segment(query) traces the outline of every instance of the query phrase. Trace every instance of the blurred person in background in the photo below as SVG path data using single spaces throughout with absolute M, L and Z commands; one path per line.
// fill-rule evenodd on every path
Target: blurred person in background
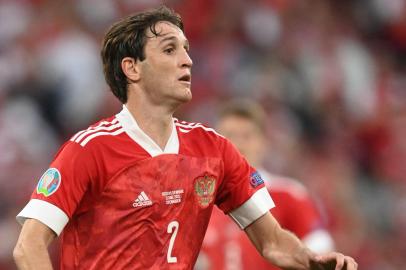
M 266 113 L 260 105 L 249 99 L 236 99 L 223 106 L 220 113 L 217 125 L 217 130 L 234 144 L 237 148 L 248 160 L 251 165 L 257 168 L 265 182 L 269 192 L 276 205 L 271 211 L 272 215 L 276 218 L 282 227 L 294 233 L 314 252 L 324 253 L 333 250 L 333 240 L 326 228 L 318 208 L 306 188 L 298 181 L 270 173 L 264 169 L 263 164 L 267 149 L 266 120 Z M 251 245 L 248 238 L 234 226 L 234 222 L 216 208 L 213 212 L 195 269 L 200 270 L 208 269 L 215 270 L 278 269 L 262 258 Z
M 259 252 L 275 265 L 287 269 L 358 269 L 353 258 L 334 252 L 318 255 L 310 250 L 292 234 L 281 228 L 269 211 L 274 205 L 260 176 L 227 140 L 212 130 L 199 124 L 179 121 L 172 117 L 179 106 L 191 99 L 191 73 L 192 61 L 189 56 L 189 43 L 185 36 L 180 16 L 167 8 L 162 7 L 150 11 L 134 14 L 115 23 L 108 31 L 103 42 L 102 55 L 106 80 L 116 96 L 123 104 L 123 110 L 113 117 L 107 118 L 78 133 L 63 145 L 48 169 L 40 179 L 30 201 L 17 217 L 23 225 L 14 253 L 17 266 L 21 269 L 52 269 L 47 247 L 61 233 L 62 243 L 60 268 L 65 269 L 174 269 L 191 269 L 197 257 L 214 203 L 231 216 L 244 229 Z

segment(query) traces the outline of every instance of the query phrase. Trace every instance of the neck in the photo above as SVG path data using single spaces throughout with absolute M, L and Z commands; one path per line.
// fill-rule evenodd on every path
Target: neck
M 172 132 L 173 124 L 173 111 L 168 110 L 160 106 L 153 106 L 141 101 L 137 102 L 129 100 L 126 104 L 126 106 L 129 111 L 136 120 L 138 125 L 141 129 L 146 134 L 163 150 L 167 143 Z

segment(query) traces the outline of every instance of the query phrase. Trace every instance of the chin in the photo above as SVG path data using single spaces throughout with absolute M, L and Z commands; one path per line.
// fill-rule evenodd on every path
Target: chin
M 165 96 L 165 101 L 169 102 L 170 104 L 176 108 L 181 105 L 188 102 L 192 99 L 192 95 L 191 91 L 189 87 L 186 88 L 178 89 L 170 94 Z
M 189 89 L 185 89 L 185 91 L 181 97 L 180 96 L 180 101 L 185 102 L 187 102 L 191 100 L 192 98 L 192 93 L 190 89 L 188 88 Z

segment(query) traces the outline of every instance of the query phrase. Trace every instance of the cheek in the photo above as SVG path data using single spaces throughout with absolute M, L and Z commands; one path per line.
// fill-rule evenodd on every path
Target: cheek
M 165 89 L 170 88 L 172 88 L 171 87 L 173 83 L 169 80 L 169 76 L 164 72 L 151 72 L 147 77 L 147 81 L 148 85 L 154 89 L 161 89 L 161 91 L 165 91 Z
M 162 81 L 169 77 L 171 69 L 169 68 L 167 64 L 154 61 L 150 60 L 150 62 L 146 63 L 145 64 L 141 69 L 142 75 L 147 78 L 151 81 L 153 82 L 153 81 L 157 82 Z
M 163 85 L 161 86 L 169 87 L 173 85 L 174 83 L 173 74 L 172 76 L 169 70 L 167 70 L 163 69 L 156 73 L 152 79 L 152 80 L 157 81 L 155 82 Z

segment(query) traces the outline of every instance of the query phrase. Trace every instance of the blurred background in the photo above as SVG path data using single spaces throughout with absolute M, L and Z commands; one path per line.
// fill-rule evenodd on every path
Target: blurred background
M 191 54 L 193 61 L 193 101 L 182 107 L 177 116 L 185 120 L 199 121 L 212 126 L 216 121 L 216 114 L 223 101 L 235 97 L 250 97 L 263 105 L 268 113 L 269 152 L 266 166 L 269 171 L 300 179 L 319 200 L 338 250 L 353 256 L 359 261 L 360 269 L 377 270 L 404 269 L 406 249 L 406 1 L 402 0 L 204 0 L 173 0 L 169 1 L 147 0 L 0 0 L 0 269 L 15 269 L 11 254 L 20 229 L 14 217 L 27 202 L 34 187 L 61 144 L 76 132 L 102 117 L 111 116 L 122 107 L 109 91 L 102 74 L 99 52 L 103 35 L 109 25 L 122 16 L 164 3 L 182 15 L 191 45 Z

